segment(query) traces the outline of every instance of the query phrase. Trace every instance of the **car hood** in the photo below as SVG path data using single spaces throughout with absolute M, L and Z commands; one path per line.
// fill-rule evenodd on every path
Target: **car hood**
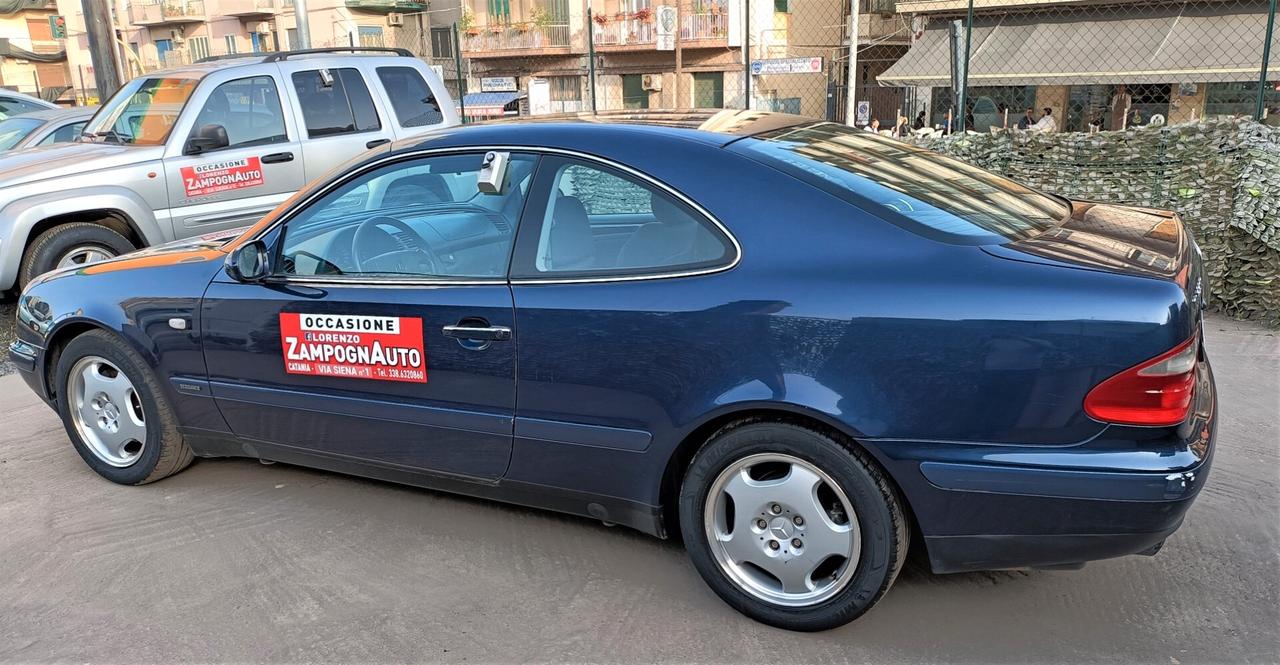
M 40 276 L 32 284 L 42 283 L 80 275 L 87 276 L 145 270 L 180 264 L 203 263 L 214 263 L 221 265 L 227 253 L 223 248 L 227 241 L 239 235 L 245 229 L 234 229 L 190 238 L 148 248 L 113 259 L 84 266 L 71 267 L 53 271 Z
M 159 159 L 163 152 L 163 146 L 128 146 L 117 144 L 87 143 L 66 143 L 20 150 L 0 155 L 0 187 L 4 187 L 79 174 L 121 166 L 126 166 L 153 159 Z

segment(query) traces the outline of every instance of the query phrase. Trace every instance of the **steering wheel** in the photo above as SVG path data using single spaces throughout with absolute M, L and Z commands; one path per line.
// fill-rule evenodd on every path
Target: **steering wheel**
M 388 216 L 374 216 L 360 223 L 352 237 L 351 256 L 357 272 L 379 272 L 430 275 L 438 275 L 440 262 L 421 235 L 401 220 Z M 375 234 L 380 234 L 386 243 L 397 248 L 372 255 L 366 255 L 365 247 L 374 242 Z M 381 226 L 392 227 L 408 238 L 413 247 L 406 249 L 399 248 L 401 243 Z

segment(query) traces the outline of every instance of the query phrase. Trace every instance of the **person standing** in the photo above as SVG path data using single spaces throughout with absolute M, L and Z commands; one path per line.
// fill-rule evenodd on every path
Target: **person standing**
M 1052 114 L 1052 109 L 1046 106 L 1043 110 L 1044 114 L 1035 124 L 1030 127 L 1031 131 L 1046 133 L 1052 133 L 1057 131 L 1057 125 L 1056 120 Z
M 926 112 L 923 110 L 921 110 L 916 117 L 915 121 L 912 124 L 912 130 L 918 130 L 924 128 L 926 125 Z
M 1124 130 L 1127 126 L 1127 121 L 1133 102 L 1132 97 L 1127 91 L 1125 84 L 1121 84 L 1116 87 L 1115 92 L 1110 102 L 1110 126 L 1107 128 L 1114 131 Z

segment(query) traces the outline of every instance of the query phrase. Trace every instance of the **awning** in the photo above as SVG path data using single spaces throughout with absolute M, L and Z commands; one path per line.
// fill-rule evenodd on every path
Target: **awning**
M 1090 17 L 1086 21 L 1077 14 L 1047 16 L 1038 14 L 1006 15 L 983 24 L 976 24 L 972 33 L 969 84 L 973 86 L 995 86 L 1254 81 L 1259 74 L 1267 17 L 1265 5 L 1258 4 L 1255 11 L 1218 7 L 1215 14 L 1208 5 L 1193 9 L 1161 8 L 1127 10 L 1118 17 Z M 903 57 L 876 79 L 884 86 L 950 86 L 950 49 L 947 20 L 935 20 Z M 1280 51 L 1280 30 L 1273 43 L 1273 52 Z
M 507 112 L 503 109 L 510 103 L 526 96 L 525 92 L 513 91 L 511 92 L 487 92 L 471 93 L 464 96 L 463 105 L 466 117 L 501 117 Z

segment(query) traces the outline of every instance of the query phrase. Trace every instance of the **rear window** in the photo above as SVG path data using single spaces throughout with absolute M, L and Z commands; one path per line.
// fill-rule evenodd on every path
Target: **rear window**
M 937 240 L 959 244 L 987 244 L 1027 238 L 1059 224 L 1071 214 L 1068 202 L 942 155 L 868 132 L 833 123 L 819 123 L 772 131 L 736 144 L 741 149 L 800 179 L 912 231 Z
M 391 103 L 398 122 L 402 128 L 410 128 L 434 125 L 443 122 L 443 116 L 431 89 L 420 73 L 411 66 L 377 67 L 377 73 Z

